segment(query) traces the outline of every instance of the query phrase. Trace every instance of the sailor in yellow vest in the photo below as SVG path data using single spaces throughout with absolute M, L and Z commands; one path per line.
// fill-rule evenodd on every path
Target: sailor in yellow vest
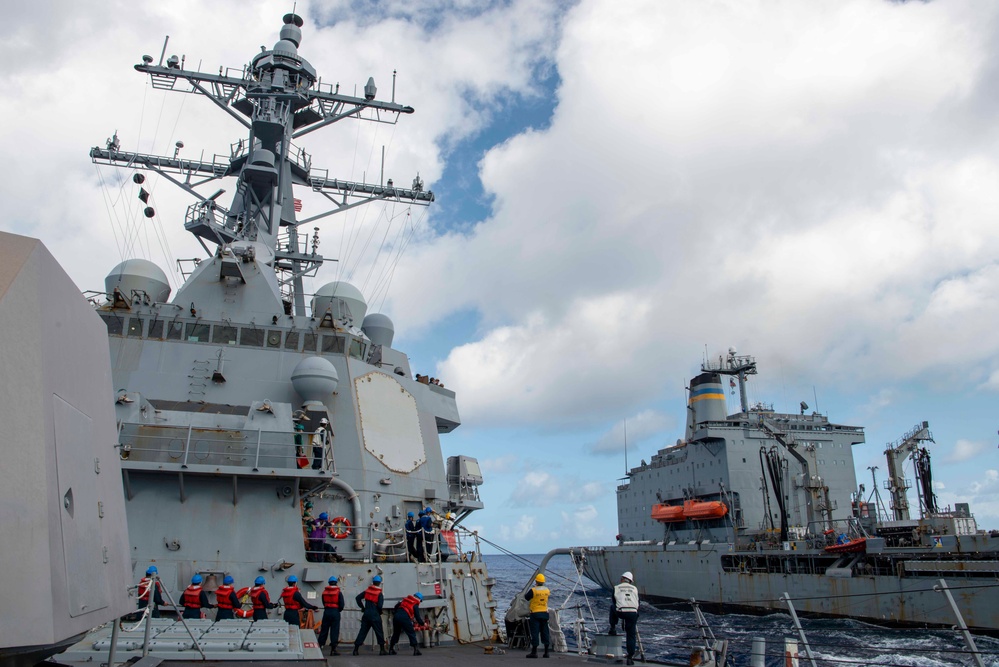
M 548 602 L 550 590 L 544 586 L 545 576 L 540 573 L 536 575 L 534 587 L 526 592 L 525 597 L 528 601 L 530 610 L 529 621 L 532 649 L 526 658 L 538 658 L 537 651 L 539 643 L 539 634 L 544 647 L 543 657 L 548 659 L 550 642 Z
M 616 635 L 616 624 L 620 620 L 625 629 L 626 637 L 627 665 L 634 665 L 633 656 L 636 650 L 637 626 L 639 604 L 638 589 L 633 585 L 633 574 L 629 571 L 623 573 L 619 583 L 614 589 L 612 597 L 610 615 L 610 635 Z

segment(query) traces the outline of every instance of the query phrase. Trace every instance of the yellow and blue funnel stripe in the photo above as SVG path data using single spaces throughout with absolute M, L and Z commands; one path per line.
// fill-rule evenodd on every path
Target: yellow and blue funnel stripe
M 690 402 L 691 404 L 704 400 L 718 400 L 725 401 L 724 391 L 721 384 L 712 384 L 708 385 L 702 385 L 692 388 L 690 394 Z

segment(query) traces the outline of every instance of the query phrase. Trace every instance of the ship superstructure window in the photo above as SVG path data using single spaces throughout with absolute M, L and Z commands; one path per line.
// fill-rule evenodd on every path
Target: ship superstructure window
M 175 321 L 168 324 L 167 333 L 167 340 L 181 340 L 183 336 L 184 323 Z
M 112 312 L 107 314 L 102 314 L 101 316 L 104 320 L 110 335 L 121 335 L 123 328 L 123 319 Z
M 322 353 L 327 354 L 331 354 L 336 353 L 341 355 L 344 351 L 344 340 L 342 337 L 334 335 L 323 335 L 322 340 Z
M 280 331 L 271 330 L 267 332 L 267 348 L 279 348 L 281 345 L 281 340 L 282 336 Z
M 152 338 L 162 339 L 163 335 L 164 326 L 164 322 L 161 320 L 155 320 L 151 322 L 150 321 L 147 337 Z
M 239 343 L 243 346 L 262 347 L 264 340 L 264 332 L 262 329 L 244 328 L 240 330 L 240 338 Z
M 186 337 L 189 342 L 209 342 L 210 338 L 210 325 L 206 324 L 196 324 L 192 323 L 187 325 L 186 330 Z
M 299 332 L 291 331 L 286 334 L 285 347 L 287 349 L 294 350 L 298 350 L 299 338 Z
M 317 349 L 319 336 L 314 333 L 306 333 L 303 338 L 303 343 L 302 352 L 315 352 Z
M 143 320 L 137 317 L 128 318 L 127 336 L 132 337 L 141 337 L 143 332 Z
M 237 328 L 227 325 L 216 325 L 214 328 L 213 342 L 217 344 L 231 345 L 235 345 L 237 336 Z
M 353 339 L 350 341 L 349 356 L 357 359 L 361 359 L 363 351 L 363 346 L 361 341 L 357 339 Z

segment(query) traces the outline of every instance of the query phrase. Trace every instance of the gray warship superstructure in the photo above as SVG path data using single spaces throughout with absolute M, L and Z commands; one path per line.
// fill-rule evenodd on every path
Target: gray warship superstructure
M 788 611 L 784 596 L 789 595 L 797 612 L 833 617 L 851 617 L 885 624 L 949 626 L 959 623 L 950 596 L 969 627 L 991 633 L 999 631 L 999 533 L 979 530 L 967 505 L 943 511 L 935 503 L 926 442 L 933 439 L 924 421 L 887 448 L 891 517 L 881 502 L 877 487 L 869 496 L 856 480 L 852 447 L 866 442 L 862 427 L 835 424 L 802 402 L 800 413 L 777 413 L 768 405 L 748 405 L 746 379 L 757 372 L 755 358 L 730 353 L 702 365 L 702 372 L 690 382 L 685 437 L 628 471 L 626 480 L 617 487 L 619 537 L 617 546 L 584 548 L 585 574 L 603 587 L 612 588 L 623 571 L 633 571 L 641 594 L 651 601 L 695 600 L 709 608 L 756 611 Z M 914 463 L 921 517 L 910 518 L 907 481 L 901 465 L 911 458 Z M 740 412 L 727 414 L 725 378 L 733 391 L 739 386 Z
M 471 533 L 422 563 L 408 556 L 404 529 L 407 513 L 430 507 L 441 518 L 450 512 L 456 525 L 482 505 L 477 488 L 482 481 L 476 459 L 459 455 L 444 461 L 439 436 L 460 426 L 454 391 L 414 376 L 406 354 L 392 347 L 394 326 L 385 314 L 369 314 L 361 292 L 346 282 L 330 282 L 307 296 L 302 279 L 314 276 L 325 259 L 317 253 L 318 234 L 300 236 L 299 227 L 367 202 L 393 202 L 402 206 L 426 206 L 434 198 L 417 177 L 411 188 L 339 180 L 312 165 L 312 158 L 292 140 L 345 119 L 393 122 L 413 108 L 376 99 L 375 83 L 369 79 L 360 98 L 320 81 L 313 66 L 298 54 L 304 20 L 289 13 L 273 49 L 262 48 L 245 68 L 214 73 L 184 69 L 184 58 L 144 56 L 134 69 L 149 75 L 153 88 L 203 95 L 242 125 L 247 133 L 226 156 L 197 160 L 124 151 L 117 136 L 91 151 L 93 162 L 127 168 L 137 197 L 147 202 L 144 172 L 155 172 L 195 197 L 184 223 L 206 251 L 173 297 L 165 273 L 150 261 L 131 258 L 113 269 L 93 302 L 107 329 L 115 393 L 106 398 L 115 407 L 133 577 L 120 586 L 133 586 L 151 564 L 174 601 L 197 573 L 203 577 L 205 590 L 213 591 L 228 574 L 241 589 L 262 575 L 275 601 L 288 575 L 296 575 L 306 599 L 316 605 L 329 576 L 337 575 L 347 601 L 340 641 L 351 642 L 360 620 L 353 598 L 381 574 L 388 608 L 406 595 L 421 592 L 433 642 L 464 642 L 491 638 L 496 632 L 490 581 Z M 332 210 L 300 220 L 294 198 L 296 186 L 321 194 L 332 202 Z M 309 549 L 309 523 L 323 512 L 332 518 L 332 536 Z M 218 180 L 236 179 L 230 208 L 222 206 Z M 328 419 L 328 439 L 316 434 Z

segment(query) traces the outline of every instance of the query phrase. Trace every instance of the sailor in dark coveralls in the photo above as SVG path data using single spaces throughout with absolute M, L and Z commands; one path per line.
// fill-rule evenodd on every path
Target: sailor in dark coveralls
M 419 605 L 424 597 L 418 592 L 402 599 L 395 608 L 393 620 L 393 631 L 389 647 L 389 655 L 396 655 L 395 647 L 402 633 L 405 632 L 413 649 L 413 656 L 422 655 L 418 647 L 417 638 L 414 627 L 414 621 L 420 625 L 424 623 L 419 609 Z
M 149 604 L 150 597 L 152 597 L 153 603 L 151 614 L 152 618 L 160 618 L 159 606 L 164 604 L 161 588 L 161 585 L 157 579 L 155 587 L 153 584 L 154 576 L 159 572 L 156 566 L 152 565 L 147 568 L 146 576 L 141 579 L 138 585 L 138 609 L 145 609 Z
M 423 530 L 421 524 L 415 517 L 414 513 L 411 511 L 407 513 L 407 520 L 405 524 L 406 539 L 408 552 L 412 559 L 418 562 L 422 561 L 422 546 Z
M 264 585 L 265 581 L 264 577 L 259 576 L 254 580 L 254 585 L 250 590 L 250 597 L 252 602 L 253 612 L 252 621 L 267 620 L 267 610 L 275 608 L 277 605 L 271 602 L 267 591 Z
M 201 574 L 197 574 L 192 577 L 191 584 L 183 593 L 181 597 L 181 604 L 184 608 L 183 614 L 183 618 L 188 619 L 197 619 L 201 618 L 201 608 L 213 608 L 214 606 L 209 603 L 207 593 L 203 590 L 201 585 L 203 580 Z
M 322 595 L 324 609 L 318 641 L 321 650 L 328 638 L 331 646 L 331 655 L 336 656 L 340 655 L 337 650 L 340 633 L 340 623 L 341 613 L 345 606 L 344 597 L 338 586 L 338 580 L 336 576 L 330 576 Z
M 239 608 L 241 606 L 233 586 L 234 580 L 232 576 L 226 575 L 221 586 L 215 591 L 217 612 L 215 621 L 234 619 L 234 609 Z
M 283 617 L 286 623 L 293 625 L 300 626 L 301 620 L 299 610 L 304 608 L 314 610 L 319 608 L 305 600 L 297 586 L 297 575 L 288 575 L 287 580 L 288 586 L 282 590 L 281 596 L 285 609 Z
M 363 611 L 359 631 L 354 642 L 354 647 L 352 655 L 357 655 L 360 647 L 366 639 L 369 629 L 373 629 L 380 649 L 379 655 L 387 655 L 381 617 L 384 602 L 384 598 L 381 587 L 382 577 L 376 574 L 372 579 L 372 584 L 364 591 L 356 596 L 355 601 Z

